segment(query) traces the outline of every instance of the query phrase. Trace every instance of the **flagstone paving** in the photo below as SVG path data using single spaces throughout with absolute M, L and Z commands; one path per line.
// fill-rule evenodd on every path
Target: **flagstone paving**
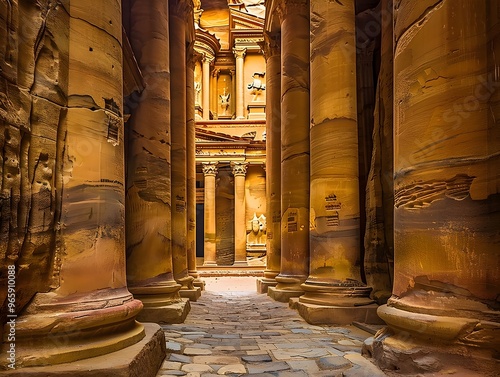
M 204 291 L 202 297 L 196 302 L 191 303 L 191 310 L 184 324 L 162 325 L 165 332 L 167 351 L 167 356 L 157 376 L 213 377 L 218 376 L 288 377 L 310 376 L 315 377 L 381 377 L 386 375 L 360 354 L 363 341 L 372 335 L 354 326 L 335 327 L 310 325 L 284 303 L 277 302 L 264 295 L 251 292 L 218 292 Z

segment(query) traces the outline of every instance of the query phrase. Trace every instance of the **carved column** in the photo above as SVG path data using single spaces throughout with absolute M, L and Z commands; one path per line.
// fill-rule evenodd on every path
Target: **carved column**
M 203 112 L 202 116 L 204 120 L 210 120 L 210 65 L 214 58 L 215 57 L 205 54 L 202 59 L 202 102 Z
M 282 0 L 278 8 L 281 24 L 281 91 L 282 95 L 281 110 L 281 244 L 281 263 L 280 274 L 275 278 L 278 283 L 276 287 L 269 287 L 268 294 L 275 300 L 288 302 L 289 298 L 299 296 L 304 293 L 301 284 L 307 279 L 309 268 L 309 60 L 310 56 L 309 43 L 309 0 Z
M 192 44 L 187 50 L 186 79 L 186 140 L 187 190 L 186 194 L 187 212 L 187 245 L 188 267 L 188 274 L 194 278 L 193 285 L 203 289 L 203 283 L 199 278 L 196 263 L 196 140 L 195 131 L 196 127 L 195 120 L 195 101 L 194 72 L 196 61 L 198 57 L 194 55 L 194 50 Z
M 147 364 L 143 371 L 148 376 L 155 375 L 164 356 L 159 325 L 140 325 L 135 319 L 143 305 L 127 290 L 125 267 L 124 151 L 121 11 L 119 3 L 90 2 L 83 8 L 76 1 L 54 4 L 4 2 L 0 8 L 0 52 L 2 56 L 0 60 L 0 157 L 2 161 L 0 235 L 0 319 L 3 341 L 0 363 L 1 374 L 12 376 L 50 375 L 62 362 L 68 375 L 105 375 L 107 367 L 125 376 L 141 373 L 132 363 Z M 95 363 L 94 357 L 111 353 L 130 358 L 119 362 L 111 357 L 106 368 Z
M 371 290 L 361 282 L 360 269 L 359 187 L 358 174 L 358 138 L 356 104 L 356 69 L 354 0 L 347 0 L 341 4 L 324 0 L 311 1 L 311 101 L 311 198 L 310 273 L 306 282 L 302 287 L 306 294 L 299 299 L 298 311 L 309 323 L 328 323 L 347 324 L 355 320 L 364 322 L 376 318 L 376 305 L 365 306 L 374 302 L 368 297 Z M 327 51 L 320 50 L 327 40 L 331 45 Z M 324 85 L 325 81 L 333 84 Z
M 281 62 L 280 35 L 271 35 L 265 34 L 264 53 L 266 60 L 266 142 L 266 208 L 268 216 L 267 224 L 266 267 L 263 278 L 257 280 L 257 291 L 261 293 L 267 293 L 268 287 L 277 285 L 275 278 L 280 273 L 281 255 L 281 143 Z
M 181 286 L 180 295 L 195 302 L 200 295 L 200 289 L 193 287 L 194 278 L 188 274 L 187 237 L 187 210 L 186 206 L 187 196 L 187 163 L 186 142 L 187 130 L 186 117 L 187 113 L 186 100 L 186 26 L 188 22 L 188 15 L 191 16 L 189 6 L 186 0 L 169 0 L 170 61 L 171 81 L 171 93 L 175 93 L 171 98 L 171 148 L 172 169 L 171 180 L 173 209 L 171 218 L 172 236 L 172 250 L 174 278 Z
M 130 119 L 127 156 L 127 195 L 126 199 L 127 239 L 127 276 L 130 289 L 135 296 L 143 301 L 145 307 L 139 316 L 143 321 L 164 322 L 182 322 L 189 311 L 189 305 L 182 301 L 178 292 L 181 286 L 174 280 L 172 261 L 171 228 L 171 208 L 170 83 L 168 3 L 157 0 L 146 4 L 144 0 L 137 0 L 132 4 L 131 19 L 131 33 L 130 40 L 146 83 L 146 87 Z
M 246 252 L 246 223 L 245 214 L 246 210 L 245 199 L 245 180 L 247 163 L 243 162 L 233 162 L 231 165 L 234 178 L 234 232 L 235 254 L 234 265 L 241 266 L 247 265 Z
M 238 47 L 232 48 L 236 61 L 236 119 L 244 119 L 244 59 L 246 52 L 246 48 Z
M 383 365 L 400 367 L 396 357 L 411 347 L 412 354 L 425 354 L 430 371 L 438 370 L 442 362 L 453 363 L 453 367 L 475 369 L 470 375 L 493 375 L 498 373 L 497 357 L 500 351 L 500 313 L 498 303 L 500 280 L 499 248 L 500 242 L 500 127 L 500 83 L 497 64 L 500 47 L 500 2 L 462 1 L 443 1 L 429 9 L 422 5 L 416 8 L 407 2 L 394 3 L 399 14 L 394 23 L 395 39 L 394 77 L 395 133 L 394 189 L 395 193 L 395 270 L 393 294 L 387 305 L 379 308 L 379 314 L 389 326 L 391 331 L 380 335 L 376 356 Z M 421 372 L 419 361 L 404 360 L 404 370 Z
M 215 196 L 216 198 L 215 186 L 217 171 L 217 163 L 203 163 L 204 185 L 204 262 L 204 266 L 216 266 L 216 217 Z

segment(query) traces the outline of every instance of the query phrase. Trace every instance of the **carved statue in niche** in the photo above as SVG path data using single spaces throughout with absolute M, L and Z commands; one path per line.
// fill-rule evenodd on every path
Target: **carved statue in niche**
M 258 97 L 265 88 L 265 85 L 262 80 L 265 75 L 265 72 L 254 72 L 252 77 L 253 79 L 252 83 L 248 84 L 247 87 L 251 92 L 254 96 L 252 100 L 254 102 L 258 100 Z
M 223 94 L 219 95 L 220 99 L 220 107 L 222 108 L 221 115 L 227 115 L 230 103 L 229 104 L 230 98 L 230 93 L 226 93 L 226 89 L 224 87 L 224 91 Z
M 256 213 L 254 213 L 253 219 L 249 221 L 250 229 L 249 233 L 247 235 L 247 251 L 265 251 L 266 239 L 267 225 L 266 218 L 263 213 L 257 218 Z
M 195 104 L 200 104 L 200 94 L 202 87 L 200 82 L 195 81 L 194 85 L 195 93 Z

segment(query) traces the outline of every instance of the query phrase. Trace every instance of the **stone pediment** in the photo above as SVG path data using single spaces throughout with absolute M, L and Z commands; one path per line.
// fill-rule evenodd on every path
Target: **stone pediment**
M 263 42 L 263 34 L 264 20 L 261 18 L 251 14 L 231 8 L 230 11 L 230 42 L 232 45 L 244 48 L 248 51 L 260 52 L 260 46 L 259 44 Z
M 264 25 L 264 19 L 263 19 L 252 14 L 231 8 L 230 11 L 230 29 L 237 29 L 254 30 L 261 33 L 263 29 Z

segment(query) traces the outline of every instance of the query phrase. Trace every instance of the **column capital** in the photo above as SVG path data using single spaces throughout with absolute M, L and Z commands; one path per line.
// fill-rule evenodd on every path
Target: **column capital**
M 202 168 L 204 176 L 208 176 L 213 175 L 211 176 L 216 176 L 218 171 L 218 163 L 216 162 L 203 162 L 202 164 Z
M 208 63 L 210 65 L 215 59 L 215 57 L 210 54 L 206 53 L 203 53 L 202 62 L 204 63 Z
M 243 59 L 246 54 L 247 49 L 243 47 L 234 47 L 232 51 L 236 59 Z
M 267 33 L 267 31 L 264 35 L 264 41 L 261 46 L 264 56 L 266 60 L 271 57 L 281 54 L 281 33 Z
M 218 77 L 220 73 L 220 69 L 214 69 L 212 72 L 212 76 L 214 77 Z
M 246 162 L 231 162 L 232 172 L 234 176 L 245 176 L 248 163 Z
M 310 1 L 308 0 L 279 0 L 276 9 L 279 18 L 281 23 L 288 15 L 296 14 L 294 15 L 309 15 L 309 11 L 310 11 L 309 7 Z

